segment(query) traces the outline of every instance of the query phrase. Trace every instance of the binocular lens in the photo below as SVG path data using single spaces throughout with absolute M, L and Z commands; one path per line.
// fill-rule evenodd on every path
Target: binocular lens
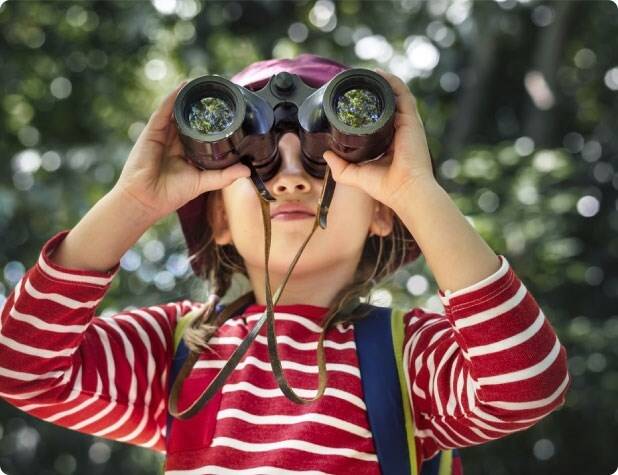
M 190 127 L 200 132 L 207 134 L 212 133 L 221 132 L 231 124 L 234 118 L 233 110 L 226 101 L 218 97 L 204 97 L 190 105 L 189 122 Z
M 350 89 L 338 98 L 336 104 L 336 110 L 337 118 L 350 127 L 363 127 L 377 122 L 382 112 L 379 99 L 372 91 L 365 89 Z

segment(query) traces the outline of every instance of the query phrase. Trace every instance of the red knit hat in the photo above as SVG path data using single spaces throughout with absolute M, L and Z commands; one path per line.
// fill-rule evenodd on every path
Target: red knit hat
M 252 90 L 258 90 L 264 86 L 272 76 L 280 72 L 285 71 L 300 76 L 303 81 L 311 87 L 318 88 L 342 71 L 350 69 L 350 67 L 336 62 L 330 59 L 308 53 L 304 53 L 292 59 L 275 59 L 258 61 L 249 65 L 229 79 L 234 83 Z M 190 255 L 196 253 L 207 232 L 206 207 L 207 193 L 203 193 L 179 208 L 177 212 Z M 409 262 L 417 258 L 421 251 L 414 241 L 409 247 L 404 262 Z M 204 255 L 198 255 L 191 262 L 194 273 L 199 276 L 204 264 L 202 260 Z

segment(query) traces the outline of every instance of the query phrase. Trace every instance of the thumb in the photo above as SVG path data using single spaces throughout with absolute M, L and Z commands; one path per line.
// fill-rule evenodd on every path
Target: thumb
M 237 179 L 250 176 L 250 170 L 245 164 L 237 163 L 222 169 L 202 170 L 199 171 L 201 180 L 200 181 L 200 192 L 205 192 L 223 188 L 231 184 Z
M 329 149 L 323 155 L 324 160 L 327 162 L 334 180 L 339 183 L 347 185 L 354 185 L 358 182 L 359 166 L 342 158 Z

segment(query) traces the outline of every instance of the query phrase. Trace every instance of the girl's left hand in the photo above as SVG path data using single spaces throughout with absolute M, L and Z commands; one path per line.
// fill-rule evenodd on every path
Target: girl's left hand
M 372 161 L 355 163 L 346 161 L 331 150 L 326 151 L 323 156 L 329 167 L 335 182 L 358 187 L 377 200 L 393 209 L 397 206 L 397 202 L 404 190 L 411 189 L 419 181 L 435 181 L 423 124 L 416 106 L 416 100 L 402 78 L 379 69 L 374 70 L 386 79 L 392 88 L 396 99 L 396 108 L 394 124 L 395 130 L 393 140 L 383 156 Z

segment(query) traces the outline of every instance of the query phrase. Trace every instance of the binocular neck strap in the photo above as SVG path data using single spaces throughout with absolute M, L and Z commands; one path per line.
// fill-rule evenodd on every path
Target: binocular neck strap
M 268 320 L 267 338 L 270 362 L 280 389 L 291 400 L 302 405 L 313 402 L 320 398 L 326 389 L 327 381 L 323 343 L 326 328 L 322 329 L 318 343 L 317 355 L 319 374 L 319 387 L 316 395 L 310 399 L 301 398 L 292 390 L 286 380 L 278 353 L 275 331 L 273 306 L 277 303 L 290 276 L 307 243 L 319 225 L 324 229 L 326 225 L 326 217 L 328 210 L 328 204 L 333 195 L 335 182 L 332 178 L 329 167 L 326 167 L 321 196 L 318 205 L 318 211 L 311 232 L 302 245 L 291 264 L 283 281 L 273 296 L 271 292 L 268 264 L 271 241 L 270 201 L 263 189 L 256 186 L 256 193 L 260 199 L 265 235 L 265 283 L 266 311 L 247 336 L 237 348 L 210 384 L 194 402 L 185 411 L 178 411 L 178 396 L 185 379 L 192 370 L 199 357 L 199 353 L 191 351 L 184 363 L 172 387 L 168 406 L 170 414 L 179 419 L 188 419 L 197 413 L 215 394 L 225 382 L 259 332 L 264 323 Z M 214 318 L 217 326 L 232 316 L 253 298 L 253 293 L 249 292 L 226 307 Z M 358 298 L 339 312 L 345 315 L 352 313 L 361 302 Z M 255 171 L 251 163 L 252 175 Z

